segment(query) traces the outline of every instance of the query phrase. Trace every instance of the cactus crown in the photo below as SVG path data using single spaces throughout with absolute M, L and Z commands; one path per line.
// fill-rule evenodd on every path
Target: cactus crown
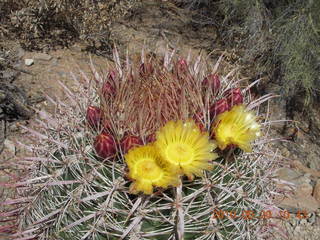
M 154 239 L 248 239 L 256 233 L 258 218 L 246 219 L 242 214 L 247 210 L 256 212 L 265 207 L 268 202 L 271 187 L 268 177 L 271 170 L 272 162 L 268 156 L 267 144 L 254 144 L 252 153 L 245 153 L 232 147 L 220 152 L 220 158 L 211 163 L 213 170 L 203 172 L 202 177 L 183 177 L 178 187 L 158 188 L 150 195 L 136 194 L 130 190 L 130 181 L 121 140 L 130 134 L 142 139 L 143 144 L 149 143 L 148 136 L 154 134 L 170 120 L 186 120 L 192 117 L 201 129 L 209 131 L 217 115 L 244 101 L 249 109 L 255 108 L 271 96 L 267 96 L 253 101 L 248 93 L 249 86 L 239 93 L 239 81 L 233 78 L 231 73 L 221 78 L 221 82 L 210 85 L 207 76 L 214 76 L 220 61 L 212 68 L 202 55 L 192 61 L 190 57 L 186 59 L 179 59 L 171 52 L 167 51 L 164 57 L 160 59 L 142 54 L 141 63 L 132 62 L 128 56 L 122 63 L 115 48 L 113 69 L 106 73 L 98 73 L 92 64 L 93 82 L 84 73 L 80 79 L 74 76 L 74 80 L 78 82 L 78 91 L 67 90 L 68 103 L 58 100 L 48 99 L 56 106 L 55 115 L 40 111 L 39 132 L 29 130 L 41 140 L 38 145 L 31 148 L 36 156 L 27 158 L 34 170 L 31 176 L 21 184 L 20 194 L 24 196 L 25 203 L 21 206 L 16 237 L 47 239 Z M 100 105 L 102 120 L 93 128 L 88 126 L 84 120 L 87 107 L 93 104 Z M 108 145 L 93 142 L 97 133 L 113 137 L 108 139 Z M 102 158 L 97 150 L 112 147 L 112 153 Z M 232 95 L 233 89 L 238 89 L 236 94 Z M 224 210 L 224 216 L 216 216 Z

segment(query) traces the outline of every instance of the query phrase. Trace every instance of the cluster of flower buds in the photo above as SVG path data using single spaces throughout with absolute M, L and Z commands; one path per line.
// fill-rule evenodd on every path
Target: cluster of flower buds
M 243 96 L 240 88 L 235 88 L 228 90 L 224 95 L 224 97 L 213 104 L 210 108 L 210 114 L 212 119 L 216 117 L 218 115 L 222 113 L 230 110 L 233 106 L 243 104 Z
M 233 106 L 242 104 L 243 102 L 243 96 L 240 88 L 233 88 L 228 90 L 224 93 L 222 98 L 216 101 L 211 105 L 209 109 L 210 115 L 210 119 L 214 119 L 218 115 L 230 110 Z M 204 78 L 202 82 L 202 86 L 205 90 L 209 89 L 213 92 L 211 93 L 217 94 L 220 90 L 221 83 L 220 81 L 220 77 L 216 74 L 211 74 Z M 204 116 L 203 112 L 199 111 L 195 114 L 194 113 L 193 119 L 199 127 L 201 131 L 205 131 L 206 130 L 204 124 Z
M 140 137 L 129 134 L 125 134 L 123 138 L 120 141 L 118 146 L 112 134 L 110 123 L 103 115 L 102 111 L 99 107 L 93 106 L 89 106 L 87 110 L 86 120 L 90 127 L 100 133 L 95 139 L 94 146 L 97 155 L 102 158 L 110 158 L 116 154 L 116 149 L 121 149 L 122 153 L 125 154 L 132 148 L 138 145 L 143 145 L 143 141 Z M 210 119 L 214 119 L 221 114 L 231 110 L 233 106 L 243 104 L 244 99 L 240 88 L 231 88 L 223 93 L 220 99 L 212 103 L 209 109 Z M 206 92 L 208 90 L 212 92 L 216 97 L 221 89 L 221 83 L 219 75 L 215 74 L 209 74 L 201 81 L 202 87 Z M 101 89 L 103 97 L 109 98 L 115 95 L 115 88 L 114 83 L 117 76 L 115 71 L 111 70 L 108 74 L 107 79 L 103 84 Z M 145 77 L 154 74 L 154 67 L 151 63 L 147 62 L 140 65 L 139 72 L 140 77 Z M 206 131 L 204 113 L 200 109 L 193 117 L 194 121 L 201 131 Z M 181 58 L 176 63 L 177 75 L 182 74 L 181 77 L 188 75 L 188 65 L 185 59 Z M 147 143 L 155 141 L 155 134 L 151 134 L 145 138 Z
M 103 119 L 103 115 L 101 109 L 95 106 L 89 106 L 87 110 L 86 120 L 89 126 L 95 130 L 101 130 L 101 132 L 95 139 L 94 144 L 94 148 L 98 156 L 104 159 L 110 158 L 116 154 L 117 145 L 115 140 L 111 133 L 110 129 L 111 129 L 110 123 L 107 119 Z M 127 134 L 122 139 L 120 142 L 120 147 L 123 153 L 127 153 L 130 149 L 138 145 L 143 145 L 143 141 L 140 137 Z M 155 137 L 153 135 L 148 136 L 149 140 Z

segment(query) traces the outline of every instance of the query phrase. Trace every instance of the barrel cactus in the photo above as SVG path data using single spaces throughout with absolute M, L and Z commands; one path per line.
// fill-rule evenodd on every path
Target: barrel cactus
M 73 76 L 77 89 L 71 90 L 64 86 L 66 100 L 47 98 L 55 107 L 54 113 L 40 111 L 37 129 L 27 129 L 39 140 L 37 144 L 30 147 L 34 156 L 25 158 L 32 168 L 26 179 L 19 183 L 20 205 L 16 232 L 13 236 L 20 239 L 152 239 L 156 240 L 179 239 L 252 239 L 262 229 L 261 212 L 269 210 L 271 185 L 269 177 L 274 164 L 272 154 L 268 148 L 267 118 L 259 113 L 259 106 L 269 99 L 269 95 L 255 100 L 250 93 L 251 85 L 247 86 L 231 72 L 224 76 L 217 74 L 221 58 L 213 65 L 207 56 L 181 58 L 168 50 L 163 56 L 142 52 L 139 61 L 126 56 L 123 61 L 115 48 L 114 53 L 114 63 L 99 71 L 92 63 L 92 76 L 82 73 Z

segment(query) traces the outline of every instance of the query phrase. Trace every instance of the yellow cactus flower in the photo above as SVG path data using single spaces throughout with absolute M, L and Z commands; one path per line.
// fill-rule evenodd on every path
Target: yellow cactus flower
M 146 145 L 133 148 L 125 155 L 125 160 L 128 166 L 129 170 L 129 178 L 135 181 L 130 185 L 130 191 L 135 194 L 139 192 L 143 192 L 145 194 L 153 194 L 153 187 L 161 187 L 166 188 L 169 186 L 175 186 L 179 185 L 180 181 L 178 174 L 172 171 L 172 169 L 168 166 L 166 162 L 162 160 L 156 148 L 152 145 Z
M 260 126 L 257 122 L 253 112 L 246 111 L 244 105 L 238 105 L 233 107 L 230 111 L 225 112 L 218 116 L 216 121 L 212 126 L 212 132 L 217 142 L 219 148 L 223 150 L 230 145 L 235 145 L 247 152 L 253 151 L 252 150 L 250 143 L 258 137 L 260 136 Z
M 208 133 L 201 132 L 201 131 L 194 121 L 190 120 L 183 122 L 180 120 L 176 122 L 170 121 L 157 132 L 155 144 L 161 155 L 175 170 L 187 175 L 187 176 L 192 178 L 194 174 L 201 177 L 203 170 L 208 170 L 212 168 L 210 161 L 216 159 L 217 155 L 212 152 L 217 146 L 211 141 L 209 139 Z

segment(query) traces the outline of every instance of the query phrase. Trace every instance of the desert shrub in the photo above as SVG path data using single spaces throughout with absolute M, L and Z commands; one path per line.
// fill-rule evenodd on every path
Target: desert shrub
M 213 19 L 220 36 L 220 41 L 223 46 L 227 48 L 235 48 L 238 52 L 240 57 L 238 61 L 250 69 L 250 75 L 264 77 L 284 86 L 279 89 L 279 93 L 289 99 L 296 96 L 304 96 L 305 104 L 309 103 L 318 92 L 319 76 L 320 36 L 319 38 L 320 21 L 319 17 L 320 7 L 320 1 L 281 0 L 277 1 L 271 0 L 235 0 L 205 1 L 182 1 L 179 5 L 192 9 L 208 15 Z
M 40 50 L 44 48 L 53 47 L 58 45 L 67 46 L 76 40 L 83 39 L 92 47 L 99 47 L 107 45 L 108 33 L 108 26 L 111 21 L 123 15 L 137 0 L 115 1 L 101 0 L 97 1 L 83 0 L 78 1 L 74 0 L 45 0 L 41 1 L 35 0 L 23 0 L 21 1 L 7 1 L 3 2 L 0 6 L 2 7 L 0 11 L 4 13 L 4 17 L 5 21 L 0 29 L 3 35 L 12 38 L 18 38 L 24 48 L 34 50 Z

